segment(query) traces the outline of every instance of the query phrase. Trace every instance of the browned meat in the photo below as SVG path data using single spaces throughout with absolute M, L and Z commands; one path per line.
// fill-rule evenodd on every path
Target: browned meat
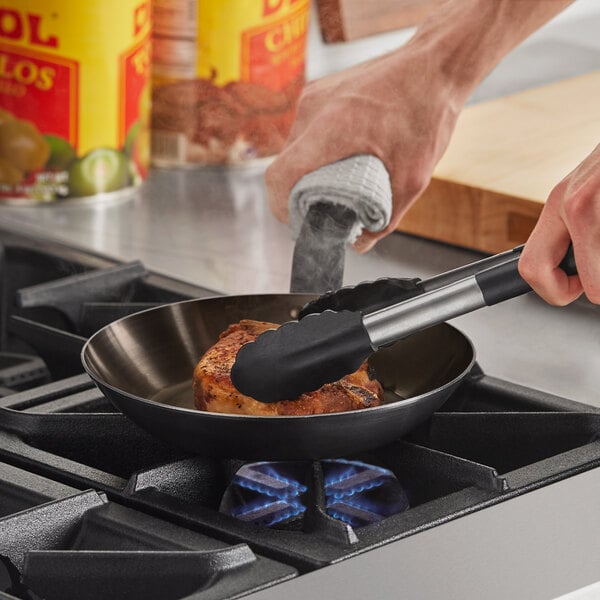
M 238 323 L 231 325 L 221 335 L 218 341 L 205 353 L 194 370 L 193 383 L 195 405 L 200 410 L 213 412 L 267 416 L 320 414 L 360 409 L 383 404 L 383 390 L 380 383 L 371 376 L 370 369 L 366 362 L 355 372 L 334 383 L 327 384 L 316 391 L 304 394 L 297 399 L 285 400 L 273 403 L 263 403 L 240 393 L 233 385 L 230 378 L 230 371 L 239 348 L 245 343 L 253 340 L 264 330 L 278 328 L 277 324 L 250 320 L 243 320 Z

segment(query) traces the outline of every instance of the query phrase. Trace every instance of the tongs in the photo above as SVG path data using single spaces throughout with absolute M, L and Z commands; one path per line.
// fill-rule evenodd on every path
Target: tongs
M 518 262 L 523 246 L 425 280 L 389 280 L 370 282 L 324 295 L 304 308 L 298 321 L 291 321 L 274 330 L 268 330 L 240 349 L 231 372 L 232 382 L 239 391 L 262 402 L 273 402 L 285 399 L 293 399 L 353 372 L 375 351 L 421 330 L 487 306 L 491 306 L 531 291 L 530 287 L 519 274 Z M 572 245 L 560 265 L 568 276 L 577 274 Z

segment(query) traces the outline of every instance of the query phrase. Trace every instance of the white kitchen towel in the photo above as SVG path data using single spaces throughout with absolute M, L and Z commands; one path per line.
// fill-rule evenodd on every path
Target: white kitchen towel
M 381 231 L 388 225 L 392 210 L 392 195 L 389 175 L 382 161 L 373 155 L 362 154 L 350 157 L 322 167 L 304 176 L 291 190 L 289 202 L 291 231 L 294 239 L 298 236 L 304 217 L 312 204 L 323 201 L 342 205 L 353 209 L 357 215 L 357 221 L 350 235 L 349 242 L 354 242 L 364 228 L 373 232 Z

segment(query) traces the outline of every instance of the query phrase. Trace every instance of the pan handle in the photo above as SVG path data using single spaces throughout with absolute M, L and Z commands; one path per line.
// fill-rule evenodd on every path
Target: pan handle
M 341 288 L 343 279 L 346 245 L 357 220 L 356 212 L 345 206 L 323 201 L 312 204 L 306 213 L 294 247 L 290 285 L 290 292 L 314 292 L 319 293 Z
M 372 231 L 382 231 L 389 223 L 392 211 L 392 193 L 389 175 L 383 162 L 373 155 L 359 154 L 328 164 L 305 175 L 292 188 L 289 199 L 290 225 L 292 235 L 296 240 L 292 265 L 291 292 L 311 292 L 322 293 L 341 287 L 343 280 L 345 250 L 348 242 L 353 242 L 363 228 Z

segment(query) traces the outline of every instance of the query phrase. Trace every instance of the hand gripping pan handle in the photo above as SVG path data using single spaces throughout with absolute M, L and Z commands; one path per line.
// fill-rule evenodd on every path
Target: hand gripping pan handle
M 267 402 L 298 398 L 301 394 L 318 389 L 323 385 L 354 371 L 371 354 L 379 348 L 426 328 L 486 306 L 490 306 L 532 290 L 518 273 L 518 261 L 521 249 L 516 249 L 513 257 L 507 261 L 423 294 L 364 315 L 355 311 L 326 311 L 309 315 L 299 321 L 286 323 L 278 329 L 265 332 L 254 341 L 246 344 L 239 351 L 231 372 L 232 382 L 239 391 L 260 401 Z M 577 273 L 572 246 L 560 265 L 567 274 L 572 275 Z
M 389 175 L 382 161 L 372 155 L 360 154 L 326 165 L 304 176 L 291 190 L 289 202 L 291 232 L 296 240 L 292 264 L 290 291 L 322 293 L 340 288 L 343 281 L 346 244 L 355 240 L 363 228 L 373 232 L 381 231 L 389 224 L 392 208 L 392 195 Z

